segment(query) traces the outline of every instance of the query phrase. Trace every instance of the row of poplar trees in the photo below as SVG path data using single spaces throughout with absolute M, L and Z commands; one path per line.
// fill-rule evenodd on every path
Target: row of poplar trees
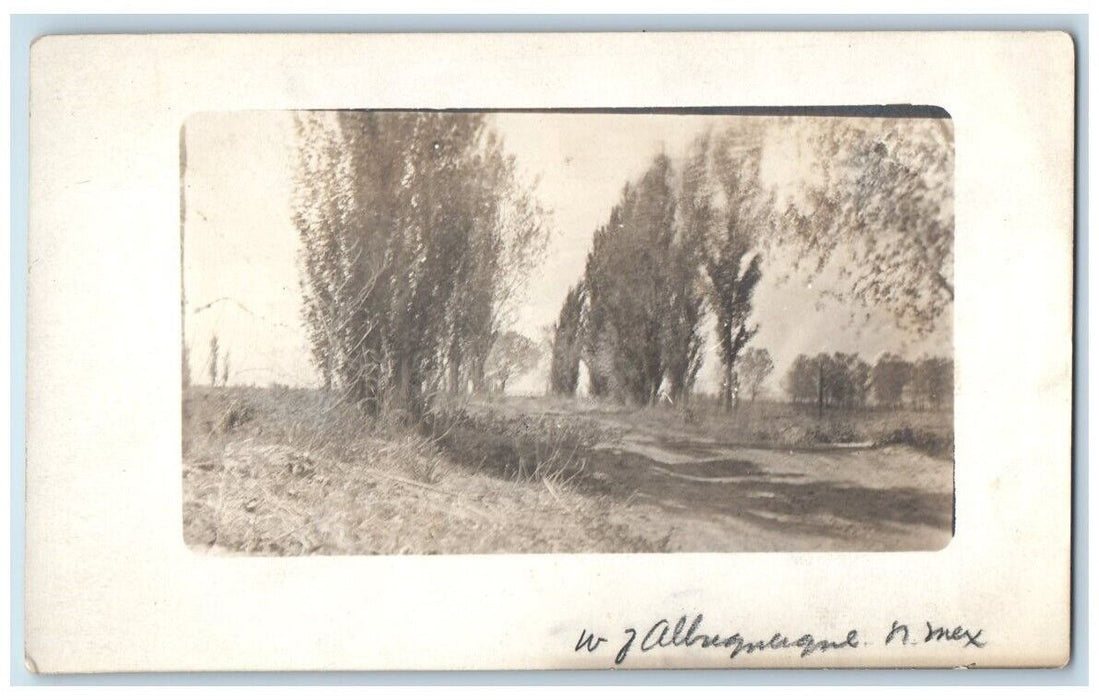
M 703 325 L 708 315 L 713 318 L 723 370 L 722 405 L 730 411 L 739 390 L 737 367 L 743 350 L 758 330 L 751 322 L 752 296 L 761 276 L 761 258 L 756 244 L 770 208 L 759 182 L 761 142 L 750 133 L 729 131 L 697 137 L 678 170 L 665 154 L 657 155 L 640 178 L 625 185 L 605 224 L 595 231 L 582 280 L 569 290 L 554 328 L 550 384 L 554 394 L 574 395 L 578 387 L 581 360 L 588 370 L 589 394 L 640 405 L 656 403 L 663 392 L 677 405 L 688 399 L 703 361 Z
M 505 326 L 518 285 L 544 252 L 547 236 L 544 215 L 483 114 L 432 112 L 304 112 L 296 117 L 299 159 L 292 215 L 300 236 L 304 316 L 314 361 L 326 387 L 340 389 L 346 397 L 374 412 L 394 408 L 419 416 L 427 410 L 435 393 L 486 390 L 486 363 Z

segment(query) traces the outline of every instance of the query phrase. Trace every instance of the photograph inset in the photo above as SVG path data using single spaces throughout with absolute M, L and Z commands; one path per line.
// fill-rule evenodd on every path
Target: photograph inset
M 187 545 L 201 553 L 270 555 L 938 550 L 951 541 L 954 525 L 953 331 L 954 147 L 951 118 L 934 107 L 711 111 L 707 112 L 459 111 L 333 111 L 201 113 L 188 118 L 181 135 L 183 533 Z

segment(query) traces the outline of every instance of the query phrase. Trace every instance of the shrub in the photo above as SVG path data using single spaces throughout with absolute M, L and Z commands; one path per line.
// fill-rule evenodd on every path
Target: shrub
M 545 480 L 562 485 L 581 477 L 586 471 L 589 450 L 607 437 L 607 431 L 588 421 L 549 416 L 518 415 L 506 416 L 494 413 L 478 413 L 461 408 L 433 411 L 423 424 L 424 430 L 446 454 L 457 461 L 479 468 L 487 468 L 506 477 L 521 480 Z
M 896 428 L 887 433 L 879 440 L 879 444 L 892 445 L 906 445 L 932 456 L 941 457 L 952 457 L 954 450 L 954 441 L 952 435 L 937 433 L 929 430 L 909 427 Z

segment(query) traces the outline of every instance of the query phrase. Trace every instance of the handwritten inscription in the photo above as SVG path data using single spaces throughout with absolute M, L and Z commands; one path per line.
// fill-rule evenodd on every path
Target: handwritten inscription
M 948 629 L 940 626 L 933 627 L 931 622 L 925 622 L 927 629 L 927 634 L 924 640 L 926 642 L 939 641 L 964 641 L 964 647 L 973 646 L 980 648 L 984 648 L 984 642 L 979 640 L 983 630 L 979 629 L 975 632 L 961 626 L 957 626 L 952 629 Z
M 703 626 L 704 616 L 698 613 L 690 622 L 685 614 L 674 623 L 662 618 L 646 628 L 625 628 L 624 633 L 625 638 L 615 657 L 615 664 L 619 665 L 626 661 L 631 652 L 644 653 L 667 647 L 697 647 L 703 649 L 719 649 L 727 652 L 730 658 L 734 659 L 741 655 L 791 649 L 797 650 L 801 657 L 807 657 L 815 653 L 841 649 L 857 648 L 860 642 L 857 630 L 850 630 L 840 637 L 828 638 L 807 634 L 794 637 L 780 632 L 774 632 L 771 636 L 757 639 L 745 637 L 739 632 L 728 633 L 705 630 Z M 610 640 L 584 629 L 575 646 L 576 651 L 596 652 L 602 643 Z
M 818 635 L 806 633 L 796 636 L 777 631 L 768 636 L 747 636 L 737 631 L 729 633 L 704 627 L 704 615 L 698 614 L 691 618 L 684 614 L 673 623 L 665 617 L 648 626 L 625 628 L 621 639 L 612 643 L 611 638 L 583 628 L 573 649 L 578 653 L 597 653 L 605 643 L 618 650 L 613 660 L 616 665 L 621 665 L 633 654 L 643 654 L 670 647 L 722 650 L 732 660 L 744 655 L 786 651 L 794 651 L 802 658 L 818 653 L 852 650 L 868 644 L 861 639 L 857 628 L 835 636 Z M 943 625 L 924 620 L 926 634 L 921 626 L 912 627 L 895 619 L 884 637 L 884 646 L 909 646 L 934 643 L 955 643 L 967 647 L 985 648 L 984 629 L 973 629 L 960 625 Z
M 953 627 L 934 624 L 930 621 L 923 621 L 926 628 L 926 634 L 913 633 L 907 625 L 895 620 L 885 639 L 885 645 L 898 644 L 905 646 L 911 646 L 921 643 L 946 642 L 964 642 L 962 648 L 973 646 L 979 648 L 985 648 L 985 641 L 981 639 L 984 629 L 974 631 L 964 626 L 958 625 Z
M 601 643 L 609 641 L 604 637 L 595 637 L 594 633 L 589 633 L 586 629 L 581 632 L 580 637 L 575 648 L 575 652 L 585 648 L 589 652 L 593 652 L 597 650 Z

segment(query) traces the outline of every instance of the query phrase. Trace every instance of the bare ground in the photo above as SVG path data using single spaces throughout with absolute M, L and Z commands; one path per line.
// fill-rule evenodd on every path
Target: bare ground
M 791 447 L 744 445 L 742 440 L 722 440 L 720 429 L 687 423 L 649 411 L 639 416 L 620 410 L 594 410 L 583 413 L 614 435 L 585 453 L 582 479 L 507 479 L 489 466 L 450 458 L 430 439 L 412 436 L 407 430 L 384 431 L 313 392 L 252 389 L 191 389 L 185 400 L 184 532 L 187 543 L 198 550 L 281 555 L 318 554 L 719 551 L 931 550 L 943 547 L 951 537 L 953 517 L 953 462 L 903 445 Z M 478 407 L 482 411 L 526 416 L 539 411 L 572 416 L 569 410 L 550 401 L 526 400 Z

